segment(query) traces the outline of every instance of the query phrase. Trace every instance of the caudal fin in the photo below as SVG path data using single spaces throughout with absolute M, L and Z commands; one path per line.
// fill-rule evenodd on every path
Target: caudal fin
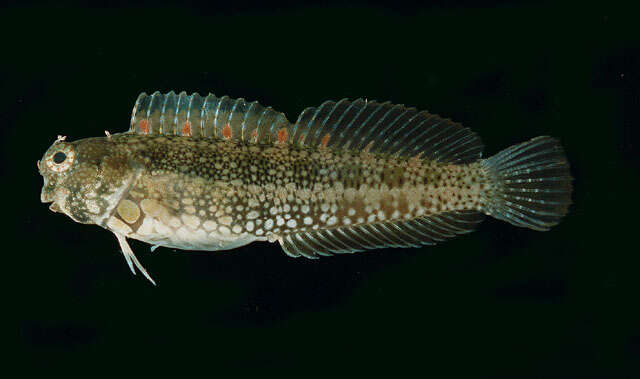
M 569 166 L 562 148 L 557 140 L 547 136 L 541 136 L 520 144 L 510 147 L 493 156 L 481 162 L 489 177 L 491 188 L 487 195 L 486 203 L 484 211 L 489 215 L 517 226 L 530 228 L 535 230 L 544 231 L 557 224 L 566 213 L 571 202 L 572 180 L 569 170 Z

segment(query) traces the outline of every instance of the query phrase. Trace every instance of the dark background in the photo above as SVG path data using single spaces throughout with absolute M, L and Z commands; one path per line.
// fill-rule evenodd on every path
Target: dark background
M 400 377 L 413 373 L 438 377 L 512 377 L 631 376 L 639 370 L 640 345 L 637 229 L 639 160 L 637 150 L 640 97 L 640 40 L 634 8 L 605 3 L 597 7 L 571 3 L 445 1 L 421 4 L 359 2 L 202 4 L 193 1 L 175 5 L 158 2 L 13 4 L 1 9 L 0 108 L 3 201 L 6 226 L 3 250 L 5 314 L 11 315 L 8 359 L 25 370 L 93 374 L 111 370 L 121 373 L 173 368 L 183 373 L 196 369 L 209 376 L 266 374 L 357 373 L 360 377 L 389 371 Z M 132 240 L 132 248 L 159 284 L 154 288 L 142 276 L 132 277 L 112 234 L 96 226 L 77 224 L 64 215 L 51 213 L 38 199 L 42 181 L 35 164 L 59 133 L 72 140 L 127 130 L 132 105 L 140 91 L 194 91 L 256 100 L 286 113 L 292 122 L 300 111 L 329 99 L 364 97 L 407 104 L 452 118 L 474 129 L 484 139 L 486 157 L 508 146 L 539 135 L 555 135 L 565 147 L 575 179 L 574 204 L 562 224 L 543 234 L 487 219 L 476 232 L 436 246 L 419 249 L 389 249 L 313 261 L 288 258 L 276 244 L 257 243 L 224 253 L 185 252 L 162 248 L 151 254 L 148 245 Z

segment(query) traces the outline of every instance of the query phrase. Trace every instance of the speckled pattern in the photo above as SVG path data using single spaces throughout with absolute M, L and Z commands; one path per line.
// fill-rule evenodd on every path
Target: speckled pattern
M 261 145 L 174 136 L 143 136 L 122 134 L 112 136 L 111 143 L 126 151 L 144 168 L 143 173 L 117 207 L 110 227 L 128 236 L 154 244 L 183 248 L 208 250 L 227 248 L 238 240 L 268 239 L 273 241 L 288 233 L 394 220 L 405 220 L 456 210 L 480 210 L 483 190 L 488 185 L 477 163 L 463 166 L 412 159 L 378 156 L 365 152 L 335 151 L 325 148 L 307 148 L 285 145 Z
M 278 241 L 287 255 L 313 257 L 385 247 L 410 247 L 432 244 L 473 230 L 484 213 L 534 230 L 549 230 L 567 211 L 572 190 L 568 164 L 558 141 L 542 136 L 509 148 L 488 159 L 480 159 L 483 144 L 475 133 L 447 119 L 400 105 L 364 100 L 329 102 L 302 112 L 295 124 L 290 124 L 283 114 L 243 100 L 170 93 L 139 96 L 128 132 L 70 142 L 60 135 L 37 164 L 45 183 L 40 200 L 51 203 L 51 210 L 67 214 L 77 222 L 98 224 L 114 233 L 132 271 L 134 265 L 153 283 L 125 240 L 130 237 L 156 245 L 191 250 L 226 250 L 256 241 Z

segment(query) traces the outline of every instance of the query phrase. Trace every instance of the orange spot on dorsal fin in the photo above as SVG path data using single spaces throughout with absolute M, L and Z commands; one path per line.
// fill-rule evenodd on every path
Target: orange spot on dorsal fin
M 418 165 L 422 156 L 424 152 L 420 152 L 409 160 L 409 167 L 414 167 Z
M 254 129 L 251 133 L 251 142 L 252 142 L 256 143 L 258 139 L 258 133 L 257 129 Z
M 222 134 L 225 139 L 230 139 L 232 136 L 232 132 L 231 127 L 228 123 L 223 127 Z
M 331 136 L 328 132 L 322 139 L 320 145 L 323 147 L 327 147 L 329 141 L 331 137 Z
M 182 131 L 183 135 L 190 136 L 191 136 L 191 128 L 190 123 L 189 121 L 185 121 L 183 124 Z
M 368 144 L 367 144 L 363 150 L 364 153 L 369 153 L 370 150 L 374 143 L 374 141 L 372 141 Z
M 279 143 L 283 143 L 287 141 L 287 129 L 285 128 L 283 128 L 279 130 L 277 136 L 277 142 Z
M 140 130 L 145 134 L 149 134 L 149 121 L 145 119 L 144 119 L 139 122 L 139 124 Z

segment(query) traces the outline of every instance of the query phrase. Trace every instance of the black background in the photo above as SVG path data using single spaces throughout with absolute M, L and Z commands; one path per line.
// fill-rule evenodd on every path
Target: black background
M 0 81 L 1 166 L 5 233 L 3 248 L 5 314 L 11 315 L 8 358 L 25 369 L 89 375 L 106 371 L 150 373 L 170 367 L 184 374 L 194 370 L 208 376 L 324 373 L 333 376 L 350 372 L 363 376 L 389 371 L 400 377 L 410 373 L 438 377 L 512 377 L 631 376 L 638 371 L 640 347 L 637 229 L 639 160 L 637 150 L 640 92 L 640 40 L 634 8 L 605 3 L 593 8 L 581 3 L 527 2 L 344 3 L 327 1 L 310 5 L 296 2 L 223 4 L 145 2 L 14 4 L 0 11 L 1 50 Z M 72 140 L 127 130 L 132 105 L 140 91 L 197 91 L 255 100 L 286 113 L 292 122 L 303 109 L 330 99 L 363 97 L 406 104 L 451 118 L 473 128 L 486 143 L 485 156 L 538 135 L 553 135 L 562 141 L 572 166 L 575 192 L 569 215 L 552 231 L 540 234 L 488 218 L 476 232 L 436 246 L 419 249 L 389 249 L 313 261 L 288 258 L 276 244 L 257 243 L 224 253 L 187 252 L 161 248 L 150 254 L 148 245 L 132 240 L 132 249 L 158 282 L 157 288 L 129 272 L 113 235 L 99 227 L 75 223 L 66 216 L 51 213 L 38 199 L 42 181 L 35 164 L 59 133 Z

